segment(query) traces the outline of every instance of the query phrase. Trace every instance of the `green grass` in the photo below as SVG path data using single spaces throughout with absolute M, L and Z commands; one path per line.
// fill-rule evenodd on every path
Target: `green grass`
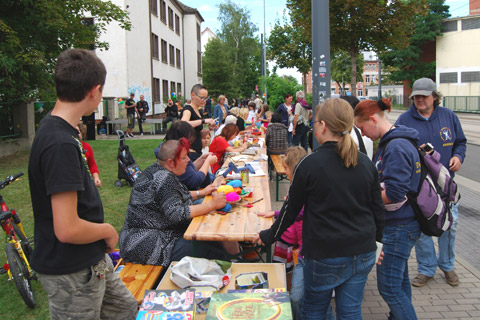
M 130 196 L 131 188 L 127 186 L 120 188 L 113 187 L 118 175 L 117 157 L 118 147 L 118 140 L 97 140 L 89 142 L 93 149 L 103 186 L 99 190 L 104 208 L 105 222 L 112 224 L 119 233 L 123 225 L 125 214 Z M 9 207 L 16 209 L 23 223 L 27 236 L 33 236 L 33 216 L 28 179 L 28 166 L 29 152 L 21 152 L 12 156 L 0 158 L 0 180 L 10 175 L 23 171 L 25 175 L 20 180 L 0 191 L 1 194 Z M 37 304 L 33 310 L 27 307 L 21 298 L 14 283 L 7 281 L 8 275 L 3 273 L 0 277 L 0 304 L 2 312 L 2 319 L 49 319 L 48 299 L 39 282 L 33 281 L 34 292 L 36 296 Z M 145 169 L 155 161 L 153 150 L 159 145 L 159 140 L 140 140 L 130 139 L 126 141 L 131 152 L 141 169 Z M 4 248 L 0 253 L 0 267 L 6 262 Z

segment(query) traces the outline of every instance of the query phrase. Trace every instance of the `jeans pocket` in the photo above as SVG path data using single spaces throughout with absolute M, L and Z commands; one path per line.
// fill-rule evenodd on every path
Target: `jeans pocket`
M 312 266 L 313 274 L 313 280 L 316 284 L 321 285 L 331 285 L 337 283 L 341 278 L 342 274 L 346 267 L 346 264 L 333 264 L 325 263 L 325 261 L 321 262 L 315 259 Z
M 375 263 L 376 252 L 374 251 L 363 255 L 359 261 L 358 265 L 357 266 L 357 272 L 366 275 L 371 271 Z
M 409 232 L 408 235 L 409 239 L 415 241 L 415 242 L 420 238 L 421 234 L 421 232 L 419 231 L 412 231 L 414 232 Z

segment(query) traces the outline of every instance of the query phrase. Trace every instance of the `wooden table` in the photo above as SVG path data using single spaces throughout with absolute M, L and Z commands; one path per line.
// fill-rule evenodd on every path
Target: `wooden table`
M 231 272 L 231 280 L 229 284 L 218 291 L 220 293 L 226 293 L 228 290 L 235 289 L 235 277 L 241 273 L 256 272 L 266 272 L 268 275 L 268 288 L 286 288 L 286 283 L 285 264 L 281 263 L 232 263 Z M 156 289 L 159 290 L 174 290 L 179 288 L 176 284 L 171 281 L 170 277 L 171 273 L 171 268 L 178 262 L 172 262 Z M 196 314 L 194 318 L 200 320 L 205 319 L 206 315 L 204 314 Z
M 273 218 L 258 217 L 257 213 L 271 211 L 271 205 L 267 164 L 266 160 L 261 160 L 260 164 L 265 174 L 264 176 L 254 177 L 250 176 L 249 182 L 246 187 L 253 188 L 253 197 L 234 205 L 231 211 L 225 215 L 220 215 L 215 212 L 193 218 L 183 237 L 187 240 L 210 241 L 238 241 L 251 242 L 258 232 L 269 228 L 273 223 Z M 263 200 L 254 204 L 252 208 L 247 208 L 242 205 L 256 200 L 262 198 Z M 267 246 L 267 262 L 271 262 L 271 254 L 270 246 Z M 225 179 L 220 175 L 215 181 L 216 185 L 220 185 Z M 210 201 L 212 196 L 208 196 L 204 201 Z M 228 165 L 229 160 L 225 160 L 225 166 Z M 265 150 L 259 150 L 261 153 Z

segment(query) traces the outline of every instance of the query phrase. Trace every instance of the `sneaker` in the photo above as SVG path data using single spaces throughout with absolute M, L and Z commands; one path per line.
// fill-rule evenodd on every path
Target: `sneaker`
M 412 284 L 413 286 L 418 287 L 422 287 L 429 281 L 433 279 L 433 277 L 431 277 L 421 274 L 419 274 L 413 279 Z
M 143 136 L 145 134 L 141 133 L 140 136 Z
M 457 275 L 453 269 L 452 271 L 448 272 L 446 272 L 444 271 L 445 278 L 448 284 L 449 284 L 452 286 L 457 286 L 459 283 L 459 279 Z
M 134 138 L 134 135 L 132 134 L 129 135 L 131 136 L 129 137 Z

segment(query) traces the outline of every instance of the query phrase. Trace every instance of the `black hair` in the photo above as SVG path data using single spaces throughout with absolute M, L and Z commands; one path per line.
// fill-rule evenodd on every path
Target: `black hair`
M 174 121 L 168 130 L 166 134 L 165 139 L 166 141 L 171 140 L 178 140 L 183 137 L 187 139 L 190 144 L 191 144 L 195 141 L 196 137 L 195 129 L 187 122 L 186 121 L 176 120 L 178 121 Z
M 275 112 L 272 116 L 271 121 L 271 123 L 281 123 L 282 118 L 281 115 L 281 114 Z
M 340 96 L 340 98 L 346 101 L 351 105 L 354 110 L 356 106 L 360 101 L 357 97 L 353 96 Z

